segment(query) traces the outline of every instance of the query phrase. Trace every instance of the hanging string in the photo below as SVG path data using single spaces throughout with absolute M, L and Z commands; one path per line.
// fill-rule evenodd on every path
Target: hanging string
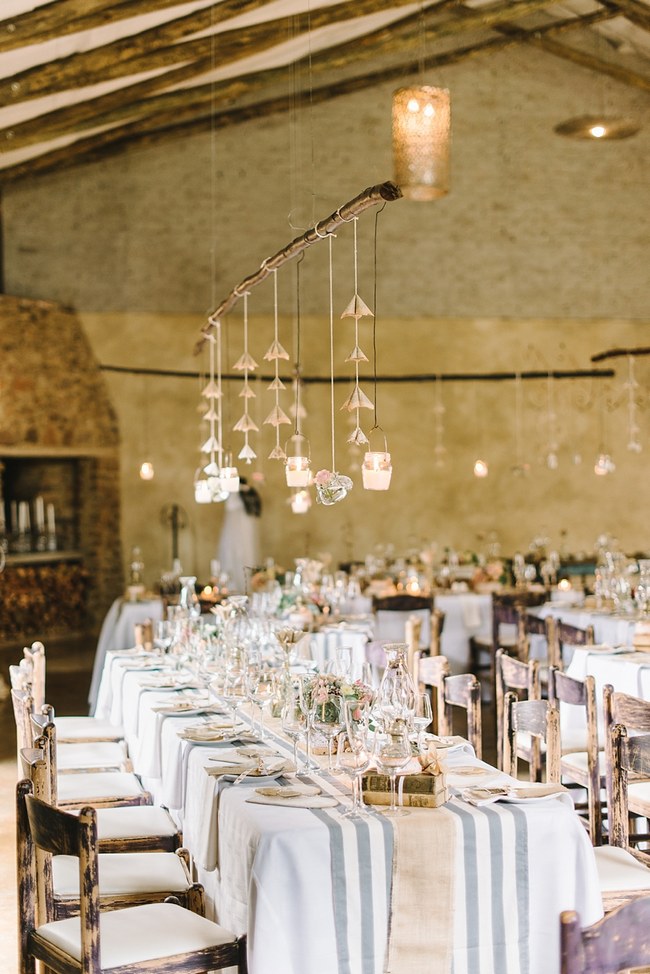
M 304 258 L 304 253 L 297 259 L 296 270 L 296 361 L 295 365 L 296 381 L 295 414 L 295 433 L 297 437 L 301 434 L 300 426 L 300 410 L 301 406 L 300 402 L 301 380 L 301 307 L 300 276 L 301 264 Z
M 374 392 L 373 396 L 374 400 L 374 424 L 371 431 L 379 428 L 377 404 L 377 343 L 376 339 L 378 282 L 377 263 L 378 218 L 386 206 L 385 202 L 375 214 L 373 245 L 373 308 L 374 312 L 372 338 L 373 348 L 373 378 Z
M 334 372 L 334 310 L 333 287 L 333 274 L 332 245 L 333 235 L 330 234 L 328 239 L 329 255 L 329 314 L 330 336 L 330 379 L 331 391 L 330 395 L 331 417 L 331 444 L 332 472 L 336 472 L 335 449 L 335 395 Z
M 218 409 L 217 413 L 218 445 L 218 455 L 219 459 L 218 464 L 220 470 L 223 465 L 223 428 L 222 405 L 222 349 L 221 345 L 222 339 L 221 322 L 219 320 L 217 330 L 217 389 Z
M 354 259 L 354 288 L 355 300 L 358 295 L 358 258 L 357 235 L 357 226 L 358 220 L 356 216 L 353 219 L 353 237 Z M 359 348 L 359 316 L 355 314 L 355 349 Z M 359 386 L 359 360 L 358 355 L 355 358 L 355 383 L 357 390 Z M 360 409 L 358 404 L 356 407 L 356 425 L 357 431 L 360 427 Z

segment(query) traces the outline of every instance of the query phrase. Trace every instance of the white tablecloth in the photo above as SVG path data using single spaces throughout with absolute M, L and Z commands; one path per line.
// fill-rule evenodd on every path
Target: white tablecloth
M 436 594 L 434 601 L 435 607 L 443 611 L 445 616 L 441 639 L 441 654 L 448 658 L 452 673 L 467 672 L 470 659 L 469 643 L 471 638 L 477 636 L 492 638 L 492 598 L 490 594 L 467 593 Z
M 119 598 L 114 601 L 105 618 L 101 628 L 96 651 L 89 694 L 89 711 L 92 715 L 95 711 L 104 662 L 107 650 L 118 650 L 134 647 L 134 626 L 149 619 L 155 622 L 162 619 L 162 602 L 159 598 L 135 602 L 131 602 Z
M 134 669 L 134 659 L 109 652 L 99 695 L 100 707 L 123 719 L 136 770 L 158 800 L 167 803 L 183 826 L 185 844 L 195 856 L 199 877 L 205 886 L 209 913 L 237 933 L 248 932 L 251 974 L 377 974 L 383 974 L 392 863 L 392 823 L 379 812 L 359 824 L 340 817 L 350 800 L 344 778 L 319 774 L 312 778 L 325 792 L 339 797 L 341 806 L 324 809 L 277 808 L 245 802 L 258 781 L 223 787 L 204 770 L 211 756 L 223 755 L 227 745 L 194 745 L 178 736 L 178 730 L 198 721 L 196 716 L 165 717 L 153 711 L 162 701 L 179 700 L 179 692 L 143 688 L 152 671 Z M 559 912 L 576 908 L 586 925 L 602 914 L 593 851 L 569 800 L 555 798 L 521 805 L 501 804 L 476 808 L 455 799 L 445 807 L 454 814 L 456 877 L 454 887 L 453 974 L 556 974 L 559 970 Z M 449 765 L 477 764 L 467 744 L 464 750 L 448 756 Z M 435 863 L 422 863 L 433 878 L 432 901 L 435 896 Z M 435 828 L 436 810 L 414 810 L 411 815 L 429 815 Z M 458 786 L 476 783 L 477 778 L 456 778 Z M 491 781 L 499 780 L 500 773 L 487 767 Z M 426 966 L 412 974 L 428 974 Z
M 596 695 L 598 714 L 599 744 L 604 747 L 603 706 L 603 687 L 610 683 L 616 691 L 639 697 L 645 700 L 650 700 L 650 654 L 630 651 L 608 653 L 601 650 L 592 650 L 588 647 L 576 647 L 570 664 L 567 670 L 567 674 L 582 681 L 588 675 L 594 676 L 596 687 Z M 561 704 L 561 730 L 585 729 L 584 709 Z
M 636 623 L 634 619 L 617 616 L 610 613 L 576 607 L 568 607 L 560 603 L 546 603 L 536 609 L 530 610 L 541 618 L 550 616 L 563 622 L 581 629 L 585 629 L 591 624 L 594 628 L 594 636 L 596 644 L 605 644 L 612 647 L 632 645 Z M 566 665 L 570 664 L 573 648 L 568 645 L 563 653 L 563 658 Z

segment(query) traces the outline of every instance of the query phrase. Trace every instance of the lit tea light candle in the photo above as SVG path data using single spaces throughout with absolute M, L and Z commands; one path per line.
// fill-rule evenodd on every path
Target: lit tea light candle
M 55 511 L 53 503 L 48 503 L 46 508 L 47 520 L 47 529 L 49 534 L 54 535 L 56 530 L 55 519 Z
M 473 469 L 474 476 L 478 478 L 484 478 L 488 476 L 489 471 L 488 464 L 485 460 L 481 459 L 476 459 Z
M 240 479 L 237 467 L 232 466 L 226 466 L 221 469 L 220 478 L 219 477 L 222 489 L 229 493 L 235 493 L 240 491 Z
M 388 490 L 390 486 L 392 471 L 391 457 L 389 452 L 370 451 L 365 454 L 362 469 L 362 479 L 364 489 L 371 490 Z
M 305 487 L 309 485 L 311 478 L 311 466 L 309 457 L 296 455 L 287 457 L 285 468 L 286 482 L 289 487 Z
M 303 489 L 295 492 L 291 497 L 290 503 L 291 503 L 292 512 L 298 514 L 305 514 L 310 508 L 312 503 L 310 494 L 307 490 Z
M 567 579 L 563 579 L 558 582 L 558 590 L 565 592 L 570 591 L 572 587 L 571 582 Z

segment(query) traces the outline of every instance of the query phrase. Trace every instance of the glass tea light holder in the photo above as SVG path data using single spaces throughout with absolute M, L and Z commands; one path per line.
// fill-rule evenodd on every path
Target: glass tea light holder
M 294 452 L 290 454 L 286 448 L 287 456 L 285 463 L 286 482 L 288 487 L 305 488 L 311 483 L 311 465 L 309 445 L 307 438 L 297 432 L 291 439 L 294 445 Z
M 387 443 L 384 435 L 384 450 L 369 450 L 365 453 L 362 465 L 362 481 L 364 489 L 380 491 L 389 490 L 392 474 L 392 467 L 391 456 L 387 449 Z

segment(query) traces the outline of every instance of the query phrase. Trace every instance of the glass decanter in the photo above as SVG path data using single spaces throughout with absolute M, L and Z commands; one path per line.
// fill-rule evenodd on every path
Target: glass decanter
M 375 710 L 380 718 L 384 721 L 392 722 L 396 720 L 403 720 L 410 724 L 415 710 L 416 694 L 415 686 L 407 662 L 408 645 L 404 643 L 388 643 L 384 647 L 387 657 L 387 664 L 378 689 L 375 706 Z

